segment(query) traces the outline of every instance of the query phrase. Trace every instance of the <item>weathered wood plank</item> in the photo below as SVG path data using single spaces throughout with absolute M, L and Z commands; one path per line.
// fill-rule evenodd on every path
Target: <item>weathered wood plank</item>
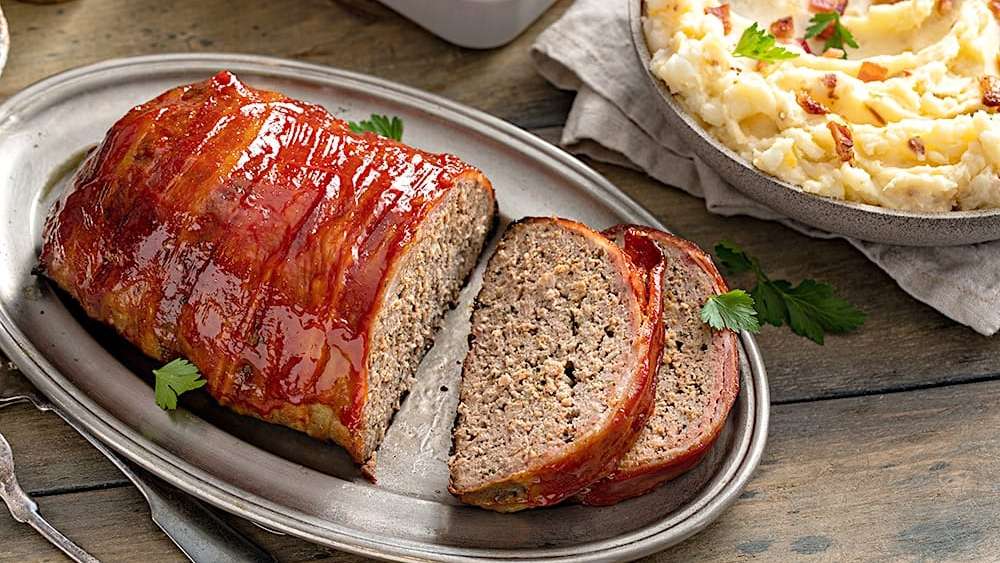
M 109 461 L 55 414 L 40 412 L 28 405 L 13 405 L 0 410 L 0 430 L 10 443 L 14 452 L 17 475 L 23 488 L 32 495 L 44 495 L 66 491 L 122 485 L 128 481 Z
M 241 52 L 278 56 L 368 73 L 434 92 L 487 111 L 527 128 L 563 123 L 572 95 L 558 91 L 538 75 L 530 64 L 529 47 L 534 37 L 563 12 L 570 2 L 565 0 L 547 13 L 508 48 L 488 51 L 463 49 L 444 42 L 373 0 L 312 1 L 292 0 L 270 0 L 266 2 L 182 0 L 174 2 L 107 0 L 48 5 L 8 2 L 3 5 L 11 26 L 13 49 L 0 86 L 0 96 L 6 96 L 39 79 L 63 70 L 115 57 L 166 52 Z
M 732 561 L 758 555 L 770 561 L 995 561 L 1000 545 L 1000 487 L 1000 437 L 995 430 L 1000 424 L 1000 383 L 990 382 L 874 396 L 779 406 L 772 411 L 772 430 L 765 459 L 741 500 L 703 533 L 663 555 L 660 559 Z
M 1000 381 L 900 393 L 776 406 L 773 412 L 771 437 L 763 463 L 741 499 L 705 532 L 649 561 L 735 561 L 756 556 L 781 561 L 993 560 L 1000 547 L 1000 523 L 997 519 L 1000 476 L 1000 436 L 994 431 L 1000 424 Z M 149 522 L 145 506 L 131 486 L 111 489 L 40 498 L 43 513 L 70 536 L 109 561 L 135 559 L 171 561 L 177 559 L 172 547 Z M 352 561 L 356 559 L 286 536 L 274 536 L 242 521 L 236 524 L 283 561 L 317 560 Z M 42 557 L 53 551 L 38 538 L 5 516 L 0 516 L 0 552 L 14 560 Z

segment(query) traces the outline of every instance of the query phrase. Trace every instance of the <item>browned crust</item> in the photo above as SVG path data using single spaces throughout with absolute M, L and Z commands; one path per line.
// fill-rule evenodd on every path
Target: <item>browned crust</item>
M 512 475 L 492 481 L 472 489 L 459 489 L 451 480 L 448 490 L 459 497 L 462 502 L 501 512 L 509 512 L 555 504 L 571 496 L 616 466 L 621 455 L 630 448 L 637 433 L 643 426 L 653 400 L 654 354 L 650 353 L 657 332 L 662 333 L 662 315 L 652 316 L 646 313 L 646 284 L 643 275 L 620 248 L 601 234 L 578 222 L 560 218 L 529 217 L 510 224 L 508 231 L 520 224 L 551 223 L 580 234 L 608 249 L 623 277 L 634 292 L 637 309 L 633 325 L 637 335 L 633 345 L 638 362 L 631 376 L 630 385 L 619 403 L 612 406 L 614 414 L 608 418 L 605 426 L 590 432 L 565 454 L 538 467 L 529 467 Z M 471 350 L 463 365 L 463 372 L 468 367 L 472 354 Z
M 718 437 L 739 391 L 739 352 L 737 336 L 733 331 L 716 331 L 713 337 L 720 345 L 726 361 L 721 362 L 717 377 L 721 382 L 714 410 L 706 411 L 699 422 L 703 432 L 694 435 L 678 455 L 628 470 L 616 470 L 575 498 L 580 502 L 589 505 L 609 505 L 647 493 L 695 466 L 707 452 Z M 714 280 L 715 288 L 718 293 L 727 292 L 728 288 L 723 278 L 709 256 L 692 242 L 647 227 L 635 226 L 620 226 L 615 229 L 627 229 L 639 232 L 660 244 L 678 248 Z

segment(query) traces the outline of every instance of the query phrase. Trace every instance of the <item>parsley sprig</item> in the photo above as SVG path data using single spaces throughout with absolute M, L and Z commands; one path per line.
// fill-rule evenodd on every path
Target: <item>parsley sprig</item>
M 835 11 L 817 13 L 811 19 L 805 33 L 805 38 L 810 39 L 820 35 L 828 28 L 832 26 L 833 28 L 832 34 L 826 40 L 824 46 L 824 51 L 833 48 L 839 49 L 844 53 L 842 58 L 846 59 L 846 45 L 856 49 L 860 47 L 849 30 L 841 24 L 839 12 Z
M 831 285 L 807 279 L 794 286 L 786 280 L 772 280 L 763 271 L 758 260 L 750 256 L 734 243 L 723 241 L 714 247 L 718 260 L 732 273 L 753 272 L 757 284 L 748 292 L 757 315 L 755 321 L 776 326 L 788 325 L 794 333 L 807 338 L 823 345 L 825 333 L 845 333 L 856 329 L 864 323 L 866 314 L 835 295 Z M 704 307 L 701 316 L 714 327 L 707 316 L 711 317 L 712 311 L 706 312 Z
M 206 384 L 205 380 L 201 378 L 199 371 L 195 366 L 185 359 L 177 358 L 158 369 L 152 370 L 155 377 L 155 399 L 158 406 L 165 410 L 176 410 L 178 397 L 185 392 L 200 388 Z
M 382 136 L 398 141 L 402 141 L 403 131 L 403 121 L 397 116 L 390 117 L 373 113 L 368 120 L 363 120 L 359 122 L 349 121 L 348 124 L 351 130 L 357 133 L 372 132 Z
M 700 314 L 703 321 L 716 330 L 730 329 L 736 332 L 744 330 L 754 333 L 759 332 L 760 327 L 755 308 L 753 298 L 743 290 L 737 289 L 728 292 L 710 297 L 703 306 Z
M 734 52 L 735 56 L 746 57 L 765 62 L 774 62 L 797 58 L 799 55 L 776 44 L 776 38 L 772 35 L 759 27 L 755 21 L 749 28 L 745 29 L 738 42 Z

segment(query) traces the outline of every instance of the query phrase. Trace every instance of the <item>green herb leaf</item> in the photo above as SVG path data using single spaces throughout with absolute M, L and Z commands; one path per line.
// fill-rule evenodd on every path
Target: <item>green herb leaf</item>
M 822 345 L 824 332 L 835 333 L 842 333 L 857 329 L 864 323 L 866 315 L 847 302 L 835 296 L 831 285 L 806 279 L 797 286 L 784 291 L 785 303 L 788 310 L 789 325 L 795 333 L 809 338 Z
M 750 291 L 751 302 L 757 314 L 754 322 L 770 324 L 774 326 L 788 325 L 794 333 L 807 338 L 819 344 L 824 344 L 824 334 L 848 332 L 859 328 L 864 322 L 867 315 L 846 301 L 835 296 L 832 285 L 806 279 L 796 286 L 785 280 L 771 280 L 763 271 L 757 259 L 750 256 L 738 246 L 730 242 L 722 241 L 715 248 L 721 263 L 734 272 L 753 271 L 757 283 Z M 703 307 L 702 318 L 711 326 L 715 326 L 707 317 Z
M 720 262 L 726 269 L 732 273 L 739 273 L 751 270 L 753 267 L 752 259 L 734 243 L 724 240 L 716 244 L 715 249 L 716 254 Z
M 155 377 L 155 399 L 158 406 L 165 410 L 176 410 L 178 396 L 186 392 L 205 386 L 206 381 L 202 379 L 197 368 L 185 359 L 177 358 L 158 369 L 152 370 Z
M 370 118 L 359 122 L 349 121 L 348 124 L 351 130 L 357 133 L 372 132 L 382 136 L 398 141 L 402 141 L 403 131 L 403 121 L 398 117 L 394 116 L 390 118 L 384 115 L 372 114 Z
M 734 51 L 735 56 L 745 57 L 766 62 L 772 62 L 797 58 L 799 55 L 780 46 L 776 45 L 776 40 L 774 36 L 760 28 L 755 21 L 751 26 L 744 31 L 740 38 Z
M 817 13 L 811 19 L 805 33 L 805 38 L 808 39 L 815 37 L 821 34 L 832 25 L 833 29 L 832 35 L 826 39 L 824 46 L 824 51 L 831 48 L 839 49 L 843 51 L 843 58 L 846 58 L 846 45 L 857 49 L 859 46 L 850 31 L 841 24 L 839 12 L 834 11 Z
M 750 293 L 754 300 L 756 309 L 758 313 L 760 321 L 764 323 L 779 327 L 783 325 L 785 319 L 788 315 L 788 311 L 784 301 L 783 294 L 774 284 L 776 283 L 780 284 L 788 282 L 769 282 L 765 281 L 756 284 Z
M 754 300 L 744 290 L 736 289 L 723 294 L 711 296 L 702 307 L 700 315 L 702 320 L 714 329 L 718 330 L 729 329 L 737 332 L 744 330 L 755 333 L 759 331 L 760 327 L 754 307 Z

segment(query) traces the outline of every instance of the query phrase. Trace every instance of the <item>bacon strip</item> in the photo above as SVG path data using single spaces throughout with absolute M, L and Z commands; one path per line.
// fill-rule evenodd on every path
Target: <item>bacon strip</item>
M 806 113 L 814 115 L 824 115 L 830 112 L 826 107 L 816 100 L 806 91 L 801 91 L 796 94 L 796 100 Z
M 835 100 L 837 96 L 835 92 L 838 82 L 836 74 L 828 73 L 822 77 L 822 83 L 827 87 L 827 93 L 828 97 Z
M 857 77 L 861 80 L 866 82 L 881 81 L 887 77 L 888 73 L 888 69 L 877 64 L 866 61 L 862 63 Z
M 1000 78 L 994 76 L 988 75 L 980 78 L 980 85 L 982 93 L 982 102 L 985 107 L 996 107 L 1000 106 Z
M 848 0 L 809 0 L 809 8 L 812 12 L 816 13 L 836 11 L 842 15 L 845 11 L 848 4 Z
M 852 133 L 848 127 L 839 123 L 830 120 L 827 124 L 833 138 L 838 156 L 843 162 L 851 162 L 854 158 L 854 143 Z
M 705 8 L 705 13 L 711 15 L 715 16 L 722 21 L 725 34 L 729 34 L 732 28 L 730 16 L 730 5 L 728 4 L 723 4 L 717 7 L 709 7 Z
M 773 36 L 778 39 L 785 40 L 791 39 L 794 34 L 794 21 L 791 16 L 787 16 L 774 21 L 770 27 L 770 31 Z

